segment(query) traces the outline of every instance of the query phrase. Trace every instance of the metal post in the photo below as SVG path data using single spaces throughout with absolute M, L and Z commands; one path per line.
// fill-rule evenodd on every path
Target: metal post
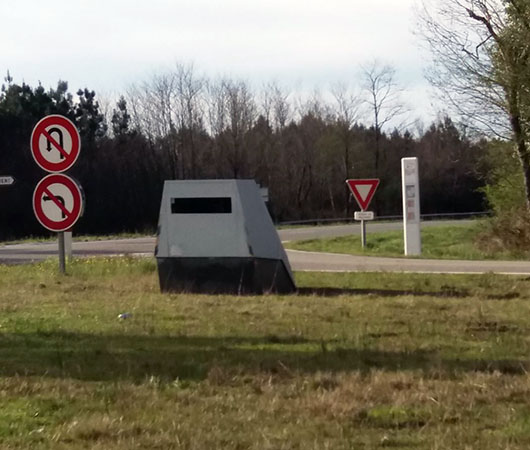
M 66 231 L 64 232 L 65 246 L 65 252 L 67 260 L 71 261 L 73 256 L 72 245 L 72 231 Z
M 65 249 L 64 232 L 59 232 L 58 235 L 58 239 L 59 261 L 59 270 L 61 274 L 65 274 Z
M 361 220 L 361 240 L 362 248 L 364 249 L 366 246 L 366 222 L 365 220 Z

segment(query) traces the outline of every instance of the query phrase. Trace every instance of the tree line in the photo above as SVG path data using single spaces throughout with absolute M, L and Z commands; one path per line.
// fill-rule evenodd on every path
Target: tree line
M 380 178 L 381 182 L 372 207 L 379 216 L 401 214 L 400 158 L 414 156 L 419 157 L 423 213 L 476 211 L 485 209 L 483 193 L 485 166 L 482 160 L 487 141 L 472 139 L 447 116 L 422 129 L 401 126 L 405 108 L 391 67 L 376 63 L 364 68 L 364 85 L 356 92 L 343 85 L 336 85 L 329 92 L 300 99 L 273 83 L 256 91 L 245 81 L 230 79 L 210 80 L 198 75 L 192 66 L 178 65 L 171 71 L 130 87 L 109 110 L 104 111 L 94 91 L 82 88 L 72 95 L 66 82 L 60 81 L 55 88 L 32 87 L 25 83 L 18 84 L 8 75 L 0 91 L 0 175 L 13 175 L 18 181 L 13 187 L 1 187 L 0 239 L 47 234 L 34 218 L 31 202 L 34 187 L 45 174 L 32 159 L 29 144 L 32 129 L 41 118 L 49 114 L 61 114 L 73 120 L 81 135 L 81 156 L 69 172 L 83 187 L 86 198 L 85 214 L 74 229 L 81 233 L 104 233 L 155 229 L 164 179 L 252 178 L 269 190 L 271 214 L 276 222 L 318 218 L 349 218 L 356 208 L 344 182 L 348 178 Z

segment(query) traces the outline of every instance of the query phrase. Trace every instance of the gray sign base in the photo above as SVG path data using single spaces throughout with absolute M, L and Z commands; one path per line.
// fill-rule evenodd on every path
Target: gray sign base
M 200 257 L 162 258 L 158 257 L 157 260 L 160 285 L 162 292 L 178 292 L 245 295 L 274 293 L 287 294 L 295 292 L 296 288 L 282 260 L 246 257 Z

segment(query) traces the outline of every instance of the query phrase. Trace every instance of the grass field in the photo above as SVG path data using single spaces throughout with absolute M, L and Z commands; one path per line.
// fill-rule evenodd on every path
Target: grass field
M 530 278 L 493 276 L 366 274 L 297 274 L 300 293 L 289 296 L 241 297 L 159 293 L 154 261 L 132 259 L 93 259 L 73 262 L 66 277 L 56 274 L 56 261 L 30 266 L 0 266 L 0 449 L 366 449 L 377 448 L 424 449 L 526 449 L 530 447 L 530 335 Z M 133 314 L 127 319 L 118 319 L 119 313 Z
M 481 245 L 480 236 L 484 231 L 486 225 L 485 221 L 478 220 L 468 225 L 425 227 L 421 231 L 422 247 L 422 258 L 477 260 L 490 259 L 503 260 L 520 259 L 527 259 L 530 255 L 523 250 L 511 251 L 488 250 Z M 364 250 L 361 246 L 360 235 L 352 235 L 341 237 L 317 239 L 287 243 L 285 247 L 298 250 L 378 256 L 399 257 L 404 257 L 403 231 L 390 231 L 389 232 L 373 233 L 367 234 L 367 245 Z

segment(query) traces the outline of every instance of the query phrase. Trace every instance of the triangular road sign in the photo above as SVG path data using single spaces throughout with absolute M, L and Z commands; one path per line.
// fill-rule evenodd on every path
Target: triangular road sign
M 377 188 L 379 184 L 380 180 L 378 179 L 347 179 L 346 182 L 362 211 L 365 211 L 368 207 Z

